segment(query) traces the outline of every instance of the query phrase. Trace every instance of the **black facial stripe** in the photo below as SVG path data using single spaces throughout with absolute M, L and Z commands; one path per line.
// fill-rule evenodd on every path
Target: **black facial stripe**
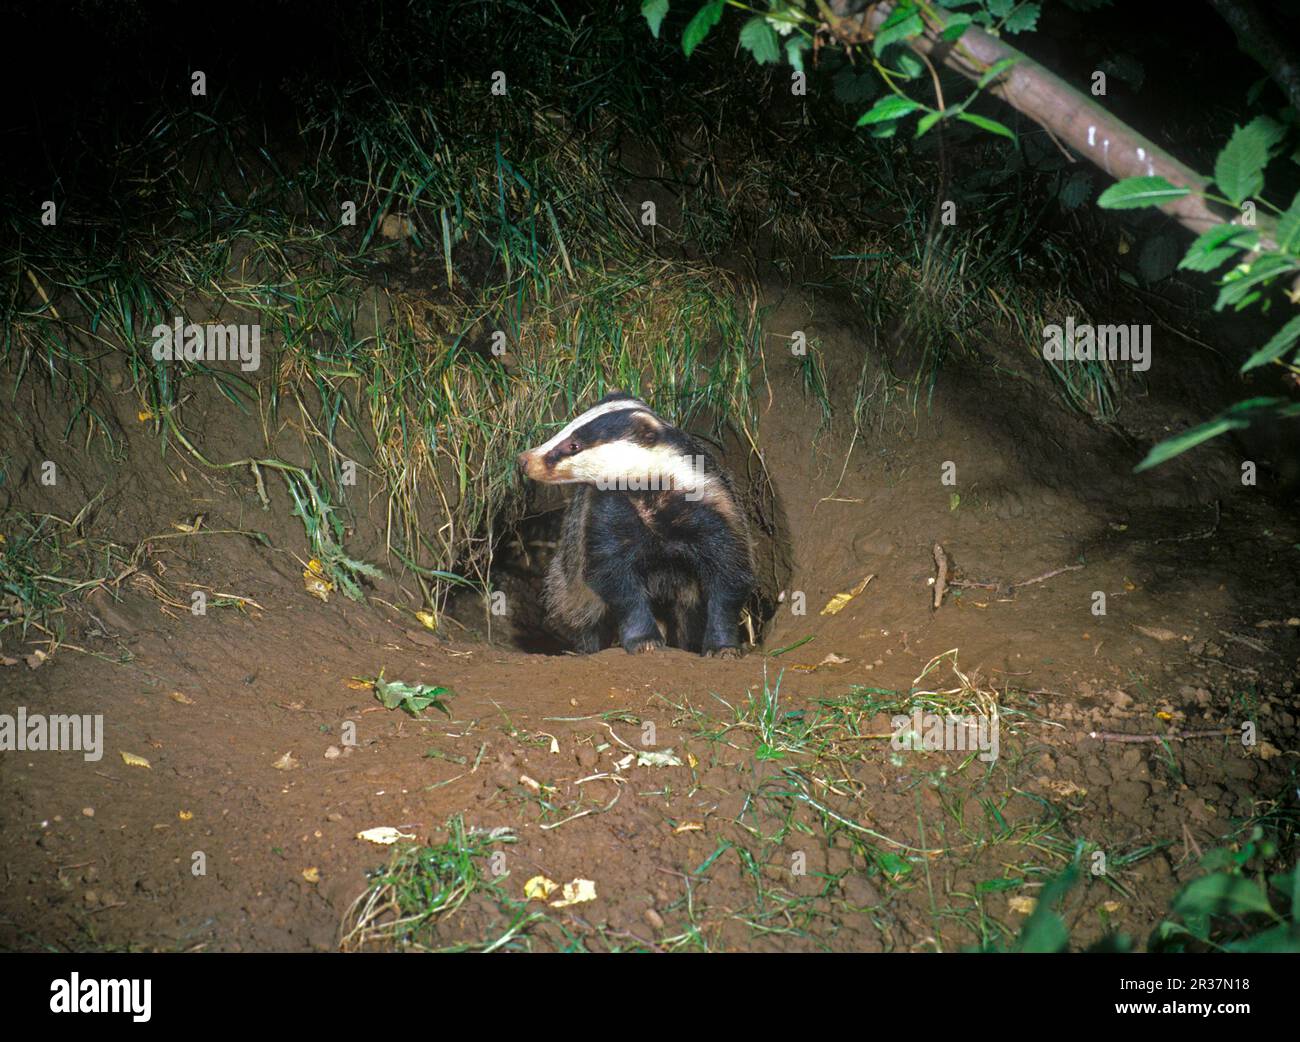
M 572 437 L 576 439 L 585 447 L 618 441 L 632 436 L 636 426 L 633 416 L 652 417 L 648 410 L 625 409 L 605 414 L 597 417 L 577 429 Z

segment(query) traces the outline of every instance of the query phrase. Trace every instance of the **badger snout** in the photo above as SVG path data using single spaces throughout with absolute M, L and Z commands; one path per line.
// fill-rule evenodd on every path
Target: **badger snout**
M 546 475 L 545 461 L 536 449 L 530 449 L 519 454 L 516 460 L 519 470 L 528 478 L 538 481 L 545 481 Z

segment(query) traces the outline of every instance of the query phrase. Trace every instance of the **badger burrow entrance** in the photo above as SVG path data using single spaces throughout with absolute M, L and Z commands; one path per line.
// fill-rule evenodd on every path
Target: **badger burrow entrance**
M 558 654 L 575 650 L 563 629 L 548 619 L 544 599 L 544 579 L 556 551 L 569 494 L 560 486 L 543 486 L 529 482 L 524 490 L 526 510 L 523 520 L 505 526 L 495 545 L 490 576 L 492 591 L 502 593 L 503 614 L 485 612 L 483 599 L 468 592 L 454 593 L 447 606 L 451 615 L 470 632 L 529 653 Z M 738 642 L 742 650 L 762 645 L 793 571 L 793 559 L 784 509 L 765 465 L 749 444 L 732 435 L 717 439 L 692 431 L 693 435 L 707 442 L 734 480 L 737 496 L 745 512 L 752 546 L 755 586 L 741 613 Z M 668 645 L 675 646 L 670 631 Z

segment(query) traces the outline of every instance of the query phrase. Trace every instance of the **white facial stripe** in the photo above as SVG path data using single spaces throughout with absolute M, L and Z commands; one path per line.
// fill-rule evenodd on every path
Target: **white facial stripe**
M 596 418 L 614 412 L 632 409 L 649 410 L 644 402 L 634 399 L 621 399 L 593 407 L 572 421 L 550 440 L 532 451 L 540 456 L 544 456 L 567 439 L 582 426 Z
M 614 487 L 621 484 L 634 488 L 691 492 L 706 498 L 715 488 L 715 478 L 699 470 L 693 458 L 676 450 L 659 447 L 647 449 L 630 442 L 615 442 L 592 447 L 558 463 L 554 471 L 561 483 L 584 482 Z

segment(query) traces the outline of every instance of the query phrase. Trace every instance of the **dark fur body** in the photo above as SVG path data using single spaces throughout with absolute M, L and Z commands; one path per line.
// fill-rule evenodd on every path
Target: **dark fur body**
M 702 654 L 738 655 L 739 614 L 754 585 L 751 550 L 747 526 L 729 476 L 721 470 L 702 443 L 654 416 L 656 423 L 650 442 L 654 452 L 675 453 L 697 461 L 707 479 L 694 495 L 675 489 L 641 491 L 603 490 L 591 483 L 577 483 L 565 514 L 558 550 L 546 577 L 546 606 L 550 617 L 581 652 L 593 652 L 617 642 L 630 652 L 651 650 L 667 644 Z M 597 438 L 642 437 L 636 430 L 627 431 L 628 413 L 603 416 L 577 431 L 574 443 L 585 445 Z

